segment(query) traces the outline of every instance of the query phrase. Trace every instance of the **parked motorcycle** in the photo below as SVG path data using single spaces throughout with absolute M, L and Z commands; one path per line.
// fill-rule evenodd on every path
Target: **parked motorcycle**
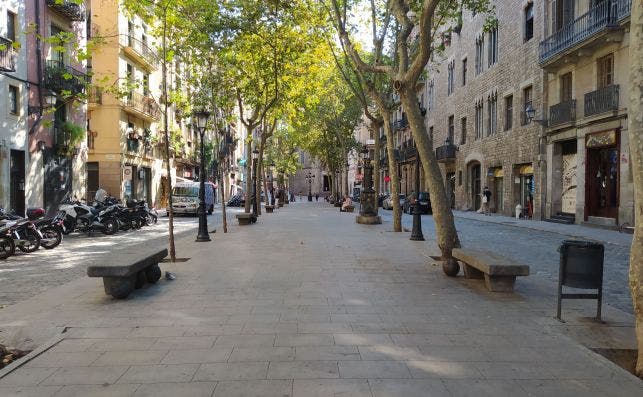
M 27 218 L 32 221 L 36 227 L 42 234 L 41 246 L 47 249 L 52 249 L 58 246 L 62 242 L 63 234 L 65 230 L 64 221 L 66 215 L 64 211 L 59 211 L 54 218 L 44 218 L 45 210 L 42 208 L 27 208 Z
M 16 247 L 23 252 L 30 253 L 38 250 L 41 244 L 42 234 L 30 220 L 25 218 L 21 218 L 14 215 L 8 214 L 2 209 L 0 207 L 0 224 L 2 235 L 13 239 L 14 247 L 8 251 L 12 255 L 15 251 L 15 247 Z
M 83 203 L 77 200 L 71 200 L 70 196 L 68 193 L 63 199 L 59 207 L 59 211 L 64 211 L 65 214 L 64 225 L 67 234 L 75 230 L 89 233 L 97 230 L 107 235 L 115 234 L 119 227 L 117 219 L 118 205 L 114 205 L 108 204 L 98 209 Z
M 10 229 L 10 225 L 5 227 L 0 226 L 0 260 L 5 259 L 12 255 L 15 251 L 15 244 L 13 238 L 6 232 Z

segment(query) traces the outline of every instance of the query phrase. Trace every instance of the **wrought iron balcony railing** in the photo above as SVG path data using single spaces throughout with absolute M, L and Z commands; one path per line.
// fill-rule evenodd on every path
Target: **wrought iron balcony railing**
M 612 85 L 584 94 L 584 115 L 585 117 L 605 112 L 618 110 L 619 100 L 619 85 Z
M 549 116 L 548 125 L 549 127 L 559 125 L 564 123 L 571 122 L 576 120 L 576 99 L 571 99 L 573 100 L 564 101 L 557 104 L 549 107 Z
M 458 150 L 458 147 L 452 144 L 446 144 L 436 148 L 436 158 L 438 162 L 446 163 L 456 161 L 456 154 Z
M 131 92 L 122 100 L 123 106 L 132 109 L 137 112 L 145 115 L 149 117 L 157 120 L 160 118 L 161 112 L 160 106 L 158 104 L 152 97 L 142 95 L 141 93 Z
M 409 126 L 407 118 L 402 118 L 394 121 L 393 126 L 393 128 L 394 130 L 403 129 Z
M 88 75 L 65 64 L 61 61 L 55 60 L 47 60 L 46 64 L 43 83 L 44 87 L 57 93 L 68 92 L 72 95 L 83 93 L 89 81 Z
M 14 50 L 12 41 L 2 37 L 0 37 L 0 71 L 7 72 L 15 72 L 16 68 L 16 55 Z
M 86 17 L 86 10 L 84 2 L 78 3 L 74 1 L 70 0 L 47 0 L 47 5 L 61 14 L 73 21 L 84 21 Z
M 580 16 L 541 42 L 539 50 L 539 61 L 541 65 L 560 53 L 589 39 L 594 35 L 606 29 L 618 26 L 618 23 L 630 15 L 631 11 L 631 0 L 608 0 L 600 3 L 593 7 L 586 13 Z
M 103 93 L 101 88 L 99 87 L 92 87 L 89 92 L 88 97 L 88 102 L 91 104 L 102 104 L 102 95 Z
M 130 49 L 142 60 L 154 68 L 158 62 L 158 58 L 156 52 L 145 42 L 137 38 L 130 34 L 124 34 L 120 36 L 120 44 L 126 48 Z

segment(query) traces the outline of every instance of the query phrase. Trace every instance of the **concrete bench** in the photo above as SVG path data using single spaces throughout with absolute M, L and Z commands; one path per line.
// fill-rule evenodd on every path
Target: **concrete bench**
M 240 213 L 235 216 L 239 223 L 239 225 L 248 225 L 256 222 L 257 218 L 254 214 L 250 213 Z
M 452 256 L 464 264 L 464 274 L 466 278 L 473 279 L 480 279 L 484 278 L 486 286 L 491 292 L 513 292 L 516 276 L 529 276 L 529 266 L 515 263 L 515 261 L 510 260 L 495 253 L 484 250 L 457 248 L 453 249 Z
M 167 249 L 159 249 L 141 252 L 141 248 L 137 246 L 138 248 L 123 252 L 121 250 L 115 258 L 119 263 L 107 264 L 97 264 L 88 266 L 86 274 L 90 277 L 102 277 L 105 291 L 106 294 L 118 299 L 126 299 L 134 289 L 141 288 L 146 282 L 151 283 L 155 283 L 161 278 L 161 271 L 158 265 L 159 262 L 168 255 Z
M 270 205 L 266 205 L 265 207 L 266 213 L 273 213 L 274 209 L 274 206 Z

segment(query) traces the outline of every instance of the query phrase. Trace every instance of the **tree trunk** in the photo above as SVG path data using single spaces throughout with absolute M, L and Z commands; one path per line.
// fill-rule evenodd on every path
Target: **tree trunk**
M 227 234 L 227 227 L 226 206 L 226 196 L 225 198 L 226 184 L 225 182 L 227 178 L 226 175 L 222 168 L 220 175 L 220 186 L 221 196 L 222 216 L 223 232 Z
M 390 119 L 391 121 L 391 113 L 381 111 L 384 122 L 383 126 L 387 138 L 386 142 L 386 146 L 388 161 L 389 172 L 391 188 L 391 192 L 393 207 L 393 230 L 396 232 L 402 232 L 401 217 L 401 209 L 399 201 L 400 188 L 399 187 L 398 163 L 395 157 L 394 139 Z
M 643 378 L 643 109 L 641 103 L 643 96 L 643 3 L 635 0 L 632 4 L 630 35 L 630 82 L 628 116 L 628 122 L 630 155 L 632 168 L 634 189 L 635 227 L 630 256 L 629 281 L 636 321 L 636 333 L 638 348 L 637 362 L 635 371 L 638 377 Z
M 174 234 L 174 224 L 173 201 L 172 184 L 170 160 L 170 154 L 169 143 L 170 139 L 168 117 L 168 97 L 167 74 L 167 17 L 166 10 L 164 10 L 163 25 L 162 50 L 163 54 L 162 69 L 162 87 L 164 102 L 164 125 L 165 147 L 165 151 L 166 169 L 168 181 L 168 208 L 167 208 L 169 219 L 168 227 L 169 237 L 169 254 L 172 262 L 176 262 L 176 254 Z
M 381 123 L 373 121 L 371 121 L 371 128 L 374 133 L 374 149 L 375 153 L 373 175 L 374 182 L 373 186 L 375 191 L 375 212 L 377 215 L 379 208 L 378 203 L 379 199 L 380 189 L 380 131 Z
M 257 167 L 256 183 L 255 188 L 257 204 L 257 211 L 260 216 L 261 213 L 261 193 L 262 189 L 263 169 L 263 157 L 267 138 L 264 132 L 263 134 L 262 132 L 260 140 L 258 160 Z M 265 193 L 266 197 L 267 195 L 266 191 Z
M 246 140 L 245 151 L 245 157 L 246 161 L 244 166 L 245 170 L 245 200 L 244 209 L 245 213 L 250 213 L 251 211 L 252 178 L 251 172 L 252 168 L 251 165 L 252 161 L 251 152 L 251 147 L 252 143 Z M 248 137 L 252 134 L 252 130 L 246 125 Z
M 442 258 L 446 260 L 451 258 L 453 248 L 459 247 L 459 242 L 452 212 L 447 197 L 443 179 L 433 149 L 432 138 L 428 135 L 424 120 L 418 105 L 418 99 L 414 88 L 403 84 L 400 91 L 401 101 L 407 114 L 409 123 L 425 175 L 425 179 L 431 201 L 436 231 L 437 242 L 442 254 Z

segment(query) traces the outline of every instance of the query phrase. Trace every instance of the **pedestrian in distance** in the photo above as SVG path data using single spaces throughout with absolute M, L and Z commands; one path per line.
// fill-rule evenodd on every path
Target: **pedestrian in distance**
M 319 193 L 316 193 L 315 196 L 317 203 L 319 199 Z
M 482 203 L 483 211 L 484 215 L 490 215 L 489 206 L 490 201 L 491 197 L 491 192 L 487 186 L 485 186 L 482 193 Z

